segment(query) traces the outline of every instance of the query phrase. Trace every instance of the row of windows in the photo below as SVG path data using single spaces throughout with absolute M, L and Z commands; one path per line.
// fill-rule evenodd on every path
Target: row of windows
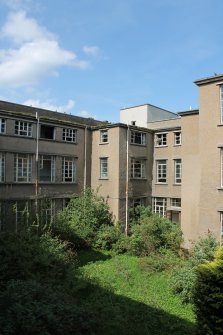
M 156 182 L 159 183 L 167 183 L 167 160 L 161 159 L 163 160 L 157 160 L 156 163 Z M 175 159 L 174 162 L 174 183 L 177 184 L 181 184 L 182 178 L 182 163 L 181 159 Z
M 131 130 L 131 134 L 130 141 L 131 144 L 144 145 L 146 145 L 146 133 Z M 106 129 L 100 131 L 100 142 L 101 144 L 108 143 L 108 130 Z
M 31 137 L 33 136 L 33 124 L 25 121 L 15 121 L 14 134 L 18 136 Z M 40 124 L 40 132 L 39 134 L 41 139 L 50 139 L 54 140 L 55 138 L 55 127 L 53 126 Z M 62 139 L 63 141 L 76 143 L 77 141 L 77 129 L 69 128 L 63 128 Z M 5 134 L 6 132 L 6 120 L 2 118 L 0 118 L 0 134 Z
M 131 163 L 130 176 L 131 178 L 140 179 L 146 178 L 146 161 L 145 159 L 141 159 L 131 158 Z M 103 179 L 107 179 L 108 177 L 108 157 L 102 157 L 104 158 L 100 158 L 100 178 Z
M 32 155 L 26 154 L 14 154 L 14 182 L 31 182 L 32 178 L 32 162 L 33 158 Z M 55 182 L 55 156 L 41 155 L 39 161 L 39 170 L 38 177 L 39 181 L 44 182 Z M 76 182 L 76 158 L 70 157 L 62 157 L 62 182 Z M 5 182 L 5 154 L 0 152 L 0 182 Z
M 165 133 L 159 133 L 155 134 L 155 145 L 156 147 L 160 147 L 167 146 L 168 144 L 167 137 L 168 137 L 167 135 L 169 134 Z M 176 131 L 175 133 L 174 131 L 174 145 L 181 145 L 181 133 L 180 131 Z

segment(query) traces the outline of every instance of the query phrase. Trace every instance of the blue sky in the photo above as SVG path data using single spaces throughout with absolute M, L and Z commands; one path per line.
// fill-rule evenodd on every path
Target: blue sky
M 197 79 L 223 73 L 222 41 L 223 21 L 223 0 L 48 0 L 0 0 L 0 99 L 64 112 L 82 116 L 89 116 L 102 120 L 119 121 L 119 108 L 149 103 L 176 112 L 198 107 L 198 91 L 193 81 Z

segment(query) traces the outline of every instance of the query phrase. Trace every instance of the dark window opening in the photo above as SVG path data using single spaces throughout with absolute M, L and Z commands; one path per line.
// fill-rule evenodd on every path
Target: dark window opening
M 50 139 L 54 139 L 54 127 L 52 126 L 45 125 L 41 125 L 40 134 L 40 138 Z

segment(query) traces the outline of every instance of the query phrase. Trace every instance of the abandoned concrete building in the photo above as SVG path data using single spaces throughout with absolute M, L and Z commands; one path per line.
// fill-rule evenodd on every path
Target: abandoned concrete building
M 223 74 L 194 81 L 199 89 L 199 109 L 173 113 L 148 104 L 126 108 L 120 111 L 120 123 L 114 124 L 21 105 L 0 101 L 0 230 L 14 229 L 18 230 L 25 211 L 28 224 L 37 208 L 43 220 L 48 220 L 68 203 L 70 198 L 79 194 L 86 187 L 99 188 L 99 192 L 107 201 L 116 220 L 128 221 L 128 208 L 140 204 L 152 206 L 153 211 L 174 221 L 179 222 L 182 228 L 186 245 L 211 230 L 220 241 L 223 231 L 223 86 Z

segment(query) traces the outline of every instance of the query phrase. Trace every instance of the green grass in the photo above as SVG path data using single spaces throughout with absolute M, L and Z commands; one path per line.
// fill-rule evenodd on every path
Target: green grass
M 91 306 L 92 316 L 96 326 L 91 334 L 115 334 L 166 335 L 172 334 L 177 335 L 194 334 L 195 329 L 194 316 L 191 305 L 182 304 L 181 299 L 172 293 L 170 286 L 170 280 L 171 272 L 149 273 L 142 270 L 139 265 L 139 258 L 127 255 L 110 255 L 112 254 L 93 251 L 84 251 L 79 254 L 80 265 L 79 268 L 79 279 L 86 284 L 82 292 L 82 302 L 86 306 Z

